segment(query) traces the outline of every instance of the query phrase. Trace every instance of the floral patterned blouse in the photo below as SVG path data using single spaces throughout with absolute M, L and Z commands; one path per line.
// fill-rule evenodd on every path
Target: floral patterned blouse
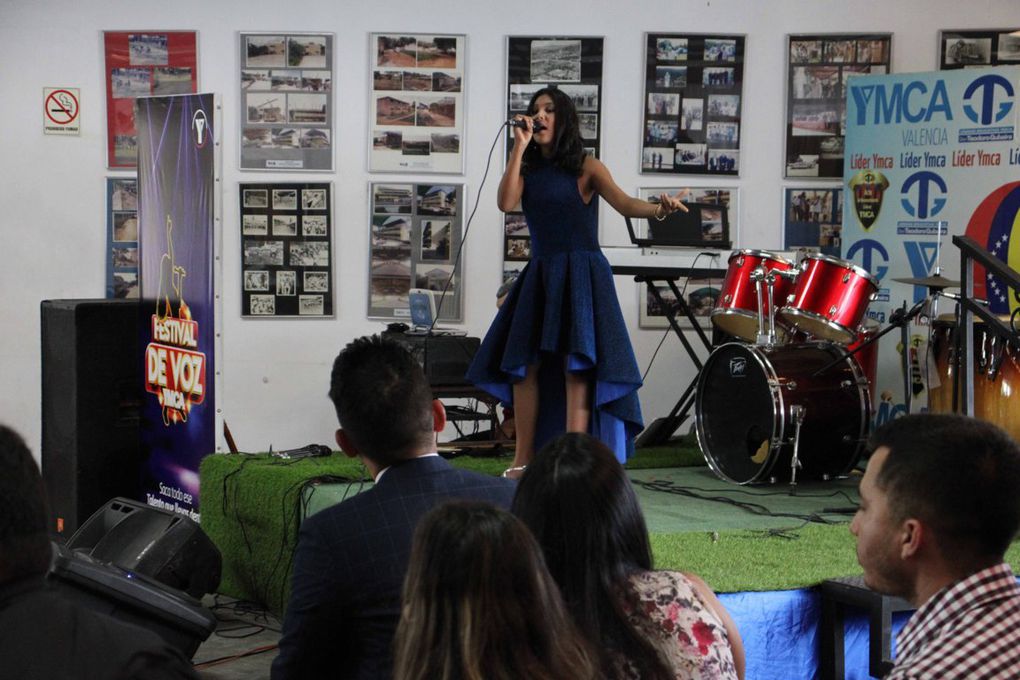
M 631 582 L 643 615 L 629 610 L 630 619 L 662 652 L 663 657 L 673 669 L 677 678 L 706 679 L 738 679 L 729 639 L 723 623 L 700 598 L 690 580 L 681 573 L 669 571 L 645 571 L 631 576 Z M 624 662 L 620 677 L 637 680 L 639 676 L 637 670 Z

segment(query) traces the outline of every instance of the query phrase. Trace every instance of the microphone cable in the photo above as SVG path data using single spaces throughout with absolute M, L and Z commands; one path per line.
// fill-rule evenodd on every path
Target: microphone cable
M 499 129 L 490 147 L 485 168 L 481 182 L 476 193 L 475 203 L 465 225 L 454 260 L 453 267 L 436 304 L 436 312 L 428 331 L 426 337 L 431 336 L 433 330 L 441 315 L 442 304 L 459 267 L 461 255 L 475 214 L 479 206 L 480 196 L 485 184 L 490 169 L 493 152 L 505 129 L 510 123 L 504 123 Z

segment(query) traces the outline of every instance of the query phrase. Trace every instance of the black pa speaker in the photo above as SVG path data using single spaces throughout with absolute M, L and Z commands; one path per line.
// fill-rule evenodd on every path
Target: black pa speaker
M 60 595 L 89 609 L 155 632 L 169 644 L 181 650 L 187 658 L 191 658 L 201 643 L 215 630 L 217 622 L 214 614 L 189 595 L 141 574 L 133 572 L 54 543 L 55 556 L 48 579 L 51 585 Z
M 141 498 L 142 455 L 139 440 L 139 413 L 143 389 L 143 364 L 139 352 L 138 301 L 102 300 L 49 300 L 41 302 L 42 430 L 41 467 L 52 514 L 51 530 L 67 536 L 113 496 Z
M 113 564 L 125 570 L 144 575 L 196 597 L 215 592 L 219 585 L 222 566 L 222 557 L 218 549 L 197 523 L 185 516 L 125 498 L 115 498 L 90 517 L 66 543 L 69 550 L 87 555 L 96 561 Z

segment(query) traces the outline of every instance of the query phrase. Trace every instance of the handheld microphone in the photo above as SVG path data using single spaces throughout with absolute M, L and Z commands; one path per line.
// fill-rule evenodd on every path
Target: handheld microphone
M 518 119 L 512 119 L 507 122 L 509 127 L 516 127 L 524 129 L 527 129 L 525 121 Z M 532 119 L 532 132 L 536 133 L 546 129 L 545 125 L 536 119 Z

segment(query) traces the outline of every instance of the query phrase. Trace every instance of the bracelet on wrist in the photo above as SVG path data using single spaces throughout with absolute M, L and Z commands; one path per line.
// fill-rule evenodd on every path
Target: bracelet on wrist
M 664 204 L 660 202 L 656 206 L 653 216 L 656 221 L 664 221 L 668 213 L 666 212 Z M 660 216 L 660 207 L 662 209 L 662 213 Z

